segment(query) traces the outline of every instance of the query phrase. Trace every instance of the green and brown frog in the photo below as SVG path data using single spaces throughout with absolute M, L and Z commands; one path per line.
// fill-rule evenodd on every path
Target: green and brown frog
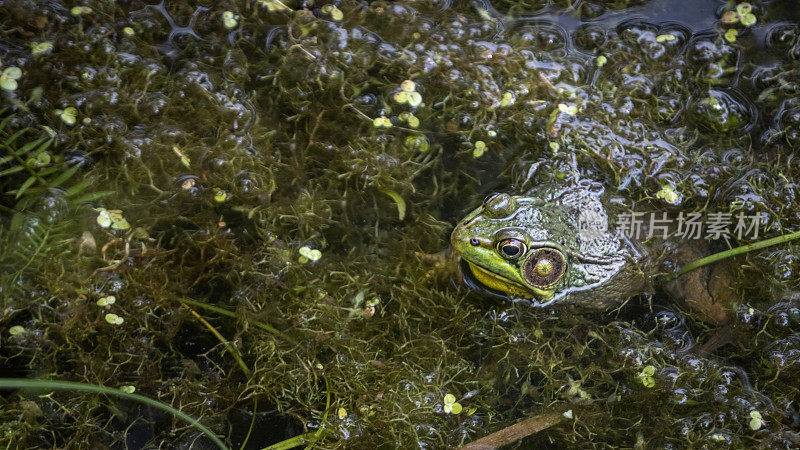
M 673 265 L 681 265 L 705 255 L 705 241 L 683 242 L 679 245 L 667 245 L 666 241 L 652 239 L 645 243 L 629 239 L 615 227 L 610 219 L 622 212 L 601 193 L 586 187 L 556 188 L 543 187 L 521 197 L 502 193 L 489 195 L 482 204 L 458 223 L 451 235 L 451 244 L 460 261 L 465 280 L 473 287 L 509 297 L 529 299 L 538 305 L 574 304 L 598 308 L 620 303 L 649 289 L 665 258 L 671 258 Z M 664 285 L 668 293 L 685 301 L 693 309 L 700 312 L 706 321 L 716 324 L 726 324 L 728 314 L 725 306 L 739 301 L 729 286 L 730 274 L 725 264 L 702 267 Z

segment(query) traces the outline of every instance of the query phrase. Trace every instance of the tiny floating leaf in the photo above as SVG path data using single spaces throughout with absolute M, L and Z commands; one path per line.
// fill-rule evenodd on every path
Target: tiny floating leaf
M 76 123 L 77 111 L 76 107 L 68 107 L 63 110 L 55 110 L 56 114 L 60 117 L 63 122 L 68 125 L 73 125 Z
M 53 44 L 49 42 L 43 42 L 39 43 L 37 42 L 33 42 L 29 45 L 31 46 L 31 51 L 34 56 L 49 53 L 53 48 Z
M 419 106 L 422 102 L 422 95 L 415 91 L 413 92 L 408 93 L 408 104 L 413 107 L 415 107 Z
M 396 204 L 398 212 L 398 216 L 399 220 L 403 221 L 406 213 L 406 203 L 402 196 L 395 191 L 391 190 L 380 190 L 385 194 L 392 198 L 392 199 Z
M 736 8 L 736 12 L 741 16 L 743 16 L 749 13 L 751 13 L 752 9 L 752 5 L 750 3 L 744 2 L 739 4 L 738 4 Z
M 403 91 L 410 93 L 410 92 L 414 92 L 416 90 L 416 86 L 414 82 L 411 80 L 406 80 L 402 82 L 400 86 Z
M 656 41 L 660 43 L 671 41 L 676 39 L 675 35 L 669 34 L 661 34 L 663 35 L 659 35 L 656 37 Z
M 99 299 L 96 303 L 97 305 L 102 307 L 107 306 L 109 306 L 115 303 L 116 299 L 114 295 L 110 295 L 108 296 L 104 296 Z
M 125 320 L 121 317 L 117 315 L 112 313 L 109 313 L 105 315 L 105 320 L 109 323 L 115 325 L 119 325 L 123 323 Z
M 232 11 L 224 11 L 222 14 L 222 20 L 224 25 L 227 29 L 231 29 L 235 28 L 238 24 L 238 20 L 239 16 L 234 14 Z
M 721 21 L 726 24 L 731 24 L 735 23 L 739 21 L 739 15 L 734 11 L 728 11 L 724 13 L 723 13 L 721 17 Z
M 754 25 L 757 21 L 756 16 L 751 13 L 746 13 L 748 14 L 741 15 L 740 18 L 741 23 L 746 26 L 750 26 Z
M 22 72 L 20 68 L 13 66 L 7 68 L 0 73 L 0 88 L 9 91 L 14 91 L 18 86 L 17 80 L 22 77 Z

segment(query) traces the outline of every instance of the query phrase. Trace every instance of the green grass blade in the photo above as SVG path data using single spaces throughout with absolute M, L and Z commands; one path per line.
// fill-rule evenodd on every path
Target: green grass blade
M 694 261 L 682 267 L 674 275 L 669 277 L 668 280 L 674 279 L 690 271 L 703 266 L 729 257 L 767 247 L 784 243 L 796 239 L 800 238 L 800 231 L 791 233 L 768 239 L 751 244 L 737 247 L 708 256 Z
M 65 197 L 71 197 L 76 195 L 80 193 L 93 184 L 95 180 L 88 178 L 68 188 L 65 192 Z
M 15 198 L 17 199 L 24 194 L 27 189 L 36 182 L 36 178 L 32 176 L 27 179 L 26 180 L 20 187 L 20 188 L 14 191 L 10 191 L 9 194 L 14 193 L 15 193 Z
M 310 432 L 300 435 L 296 436 L 266 447 L 261 450 L 286 450 L 298 447 L 310 443 L 315 436 L 317 432 Z
M 24 155 L 40 145 L 46 138 L 39 138 L 39 139 L 29 142 L 14 152 L 16 156 L 20 157 Z
M 107 191 L 101 191 L 91 192 L 73 200 L 73 202 L 78 203 L 82 203 L 91 202 L 98 199 L 111 195 L 115 193 L 112 189 Z M 69 197 L 70 195 L 68 190 L 66 195 Z
M 227 450 L 227 446 L 209 429 L 192 417 L 166 404 L 150 398 L 141 395 L 124 392 L 118 389 L 104 386 L 76 382 L 64 381 L 22 379 L 8 378 L 0 378 L 0 389 L 34 389 L 80 391 L 100 393 L 122 397 L 129 400 L 137 401 L 162 410 L 172 414 L 193 426 L 202 432 L 212 440 L 219 448 Z
M 54 188 L 59 186 L 71 178 L 80 168 L 80 164 L 76 164 L 71 167 L 62 173 L 54 180 L 49 183 L 47 187 Z
M 8 147 L 19 137 L 27 131 L 28 131 L 28 127 L 18 131 L 9 137 L 3 144 L 4 146 Z
M 0 173 L 0 177 L 1 177 L 15 173 L 26 169 L 25 168 L 24 166 L 18 165 L 19 166 L 14 166 L 1 172 Z

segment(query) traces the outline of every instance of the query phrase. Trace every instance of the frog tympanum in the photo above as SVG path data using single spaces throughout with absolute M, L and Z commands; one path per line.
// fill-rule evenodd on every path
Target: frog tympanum
M 562 304 L 577 304 L 592 307 L 605 307 L 643 292 L 655 267 L 653 259 L 643 244 L 631 240 L 610 224 L 608 210 L 599 194 L 583 186 L 564 189 L 541 188 L 524 196 L 515 196 L 503 193 L 493 194 L 457 224 L 451 236 L 452 247 L 461 260 L 462 270 L 473 287 L 516 298 L 527 298 L 539 305 Z M 732 295 L 725 282 L 710 289 L 710 280 L 719 278 L 705 269 L 681 277 L 681 283 L 667 283 L 666 290 L 682 298 L 694 309 L 700 311 L 709 322 L 724 323 L 727 317 L 722 303 L 716 297 Z M 692 258 L 699 252 L 693 250 Z

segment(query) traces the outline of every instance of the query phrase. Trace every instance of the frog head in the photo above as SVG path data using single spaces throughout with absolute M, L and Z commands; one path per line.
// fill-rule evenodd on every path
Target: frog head
M 641 268 L 642 255 L 636 245 L 615 229 L 610 229 L 608 216 L 599 195 L 582 186 L 563 190 L 543 188 L 523 196 L 515 196 L 503 193 L 489 195 L 482 204 L 458 223 L 451 235 L 451 242 L 456 254 L 461 258 L 464 274 L 479 286 L 510 297 L 534 299 L 539 305 L 548 305 L 554 302 L 583 304 L 598 307 L 607 305 L 610 301 L 621 300 L 642 290 L 645 279 Z

